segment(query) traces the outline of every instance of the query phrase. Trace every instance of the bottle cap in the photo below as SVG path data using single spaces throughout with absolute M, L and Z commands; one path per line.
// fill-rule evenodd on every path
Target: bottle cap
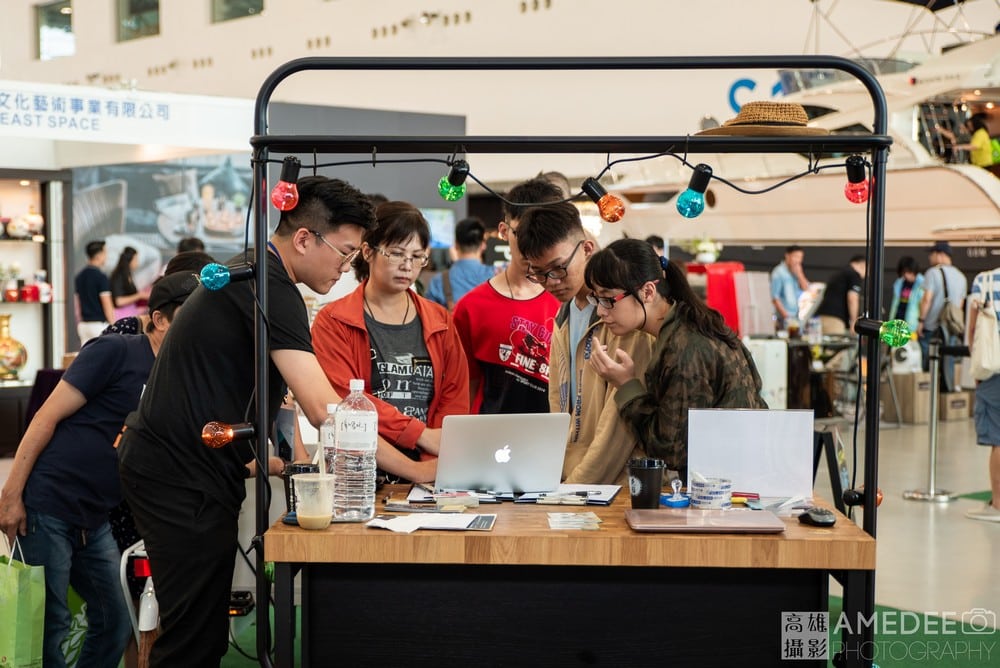
M 327 412 L 328 414 L 332 414 L 336 412 L 338 408 L 338 404 L 334 403 L 330 403 L 328 404 L 327 405 Z
M 349 384 L 349 388 L 351 392 L 363 392 L 365 385 L 363 379 L 351 379 Z

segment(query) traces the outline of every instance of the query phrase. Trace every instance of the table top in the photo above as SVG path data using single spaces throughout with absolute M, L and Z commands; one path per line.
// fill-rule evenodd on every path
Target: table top
M 395 563 L 509 565 L 583 565 L 754 568 L 875 569 L 875 540 L 839 512 L 837 524 L 831 528 L 806 527 L 794 518 L 785 518 L 786 530 L 779 534 L 713 534 L 639 533 L 629 528 L 623 514 L 630 506 L 630 497 L 624 489 L 610 506 L 575 506 L 502 503 L 482 505 L 469 511 L 498 515 L 492 531 L 441 531 L 419 530 L 407 535 L 369 527 L 361 523 L 335 523 L 323 530 L 307 530 L 277 522 L 264 536 L 265 560 L 295 563 Z M 604 521 L 598 531 L 549 529 L 547 512 L 593 511 Z M 386 493 L 405 491 L 405 485 L 380 489 L 376 513 L 381 513 L 381 499 Z

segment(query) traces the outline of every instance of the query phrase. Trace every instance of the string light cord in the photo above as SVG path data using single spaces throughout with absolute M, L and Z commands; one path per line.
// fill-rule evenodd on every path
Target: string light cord
M 366 159 L 317 163 L 314 156 L 313 164 L 303 166 L 312 169 L 314 173 L 321 168 L 363 165 L 370 165 L 374 168 L 381 164 L 439 164 L 450 168 L 456 161 L 454 155 L 449 158 L 410 158 L 386 159 L 378 158 L 374 148 L 372 156 Z M 816 174 L 829 169 L 844 169 L 847 164 L 842 162 L 819 166 L 811 154 L 807 168 L 768 187 L 756 190 L 742 187 L 714 173 L 711 178 L 743 194 L 756 195 L 768 193 L 806 176 Z M 645 161 L 665 157 L 673 157 L 688 168 L 696 168 L 686 157 L 670 150 L 659 153 L 608 160 L 603 168 L 594 179 L 599 180 L 615 166 L 620 164 Z M 486 192 L 503 203 L 512 206 L 523 206 L 523 204 L 508 200 L 470 171 L 468 177 Z M 539 204 L 543 206 L 577 201 L 587 199 L 587 195 L 582 191 L 568 197 Z M 281 160 L 270 159 L 261 162 L 268 163 L 281 164 Z M 248 209 L 247 235 L 249 234 L 250 218 Z M 245 252 L 249 245 L 245 236 Z M 865 159 L 866 168 L 871 164 Z

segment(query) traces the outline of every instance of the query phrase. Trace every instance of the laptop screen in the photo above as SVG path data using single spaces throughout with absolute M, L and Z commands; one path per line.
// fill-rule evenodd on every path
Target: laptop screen
M 560 481 L 570 419 L 569 413 L 542 414 L 451 415 L 443 419 L 436 483 L 435 488 L 441 491 L 470 490 L 500 492 L 550 492 L 556 489 Z

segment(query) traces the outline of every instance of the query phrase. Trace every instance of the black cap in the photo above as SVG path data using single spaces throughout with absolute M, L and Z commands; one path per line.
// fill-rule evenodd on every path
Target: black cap
M 945 241 L 936 241 L 933 246 L 927 249 L 927 253 L 938 252 L 945 253 L 951 258 L 953 254 L 952 248 L 949 242 Z
M 198 285 L 199 281 L 196 274 L 184 272 L 179 272 L 158 278 L 153 284 L 148 302 L 149 313 L 161 309 L 170 303 L 182 304 Z

